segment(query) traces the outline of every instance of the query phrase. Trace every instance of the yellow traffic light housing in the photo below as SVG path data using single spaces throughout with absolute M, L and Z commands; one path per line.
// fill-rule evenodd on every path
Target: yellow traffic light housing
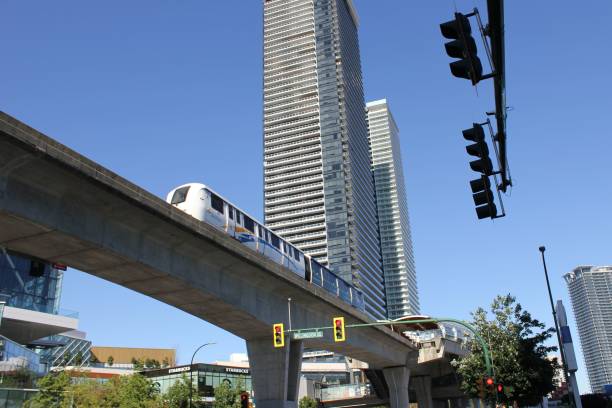
M 334 341 L 337 342 L 341 342 L 346 340 L 345 331 L 344 317 L 335 317 L 333 319 Z
M 282 323 L 278 323 L 273 325 L 273 337 L 274 347 L 276 348 L 280 348 L 284 347 L 285 343 L 284 336 L 284 326 Z

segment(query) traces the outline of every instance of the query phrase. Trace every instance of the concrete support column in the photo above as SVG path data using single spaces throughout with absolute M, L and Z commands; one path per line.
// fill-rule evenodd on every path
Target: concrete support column
M 391 408 L 408 408 L 409 404 L 409 396 L 408 392 L 410 372 L 406 366 L 400 366 L 398 367 L 392 367 L 383 369 L 383 374 L 389 390 L 389 400 Z
M 431 386 L 431 376 L 420 376 L 418 377 L 413 377 L 412 379 L 413 387 L 416 392 L 417 401 L 419 408 L 433 408 L 433 404 Z
M 296 408 L 298 403 L 299 381 L 302 359 L 303 345 L 302 341 L 287 341 L 284 348 L 274 348 L 271 337 L 266 339 L 246 340 L 254 393 L 258 408 Z

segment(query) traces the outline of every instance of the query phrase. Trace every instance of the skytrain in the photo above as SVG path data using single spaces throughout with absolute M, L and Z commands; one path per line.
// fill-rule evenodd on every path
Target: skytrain
M 200 183 L 188 183 L 175 188 L 168 193 L 166 201 L 181 210 L 197 219 L 210 225 L 224 232 L 252 250 L 260 253 L 278 264 L 282 265 L 312 284 L 320 287 L 361 311 L 365 311 L 365 305 L 364 296 L 362 292 L 298 249 L 221 196 L 205 185 Z

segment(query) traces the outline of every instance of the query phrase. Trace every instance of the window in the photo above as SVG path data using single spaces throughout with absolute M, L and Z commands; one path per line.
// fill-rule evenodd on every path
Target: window
M 280 241 L 279 237 L 273 234 L 270 234 L 271 240 L 271 244 L 278 249 L 280 249 Z
M 228 211 L 229 219 L 233 220 L 234 218 L 234 211 L 233 207 L 232 207 L 228 205 Z
M 224 210 L 224 202 L 220 197 L 215 194 L 211 192 L 211 207 L 220 213 L 223 214 Z
M 264 238 L 265 240 L 264 230 L 262 226 L 258 226 L 259 236 L 260 238 Z
M 295 259 L 299 261 L 300 259 L 300 254 L 298 249 L 296 248 L 294 248 L 294 255 Z
M 186 200 L 187 194 L 190 188 L 190 186 L 186 186 L 175 190 L 171 200 L 171 204 L 175 205 L 183 202 Z
M 254 233 L 255 231 L 255 225 L 253 220 L 249 217 L 245 215 L 244 216 L 244 224 L 245 228 Z
M 236 209 L 235 211 L 236 217 L 236 224 L 240 224 L 240 217 L 241 213 Z

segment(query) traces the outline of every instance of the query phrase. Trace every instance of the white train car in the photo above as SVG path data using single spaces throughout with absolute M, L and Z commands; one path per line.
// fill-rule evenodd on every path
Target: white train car
M 203 184 L 199 183 L 188 183 L 174 189 L 168 193 L 166 201 L 176 207 L 197 219 L 206 223 L 230 235 L 249 248 L 262 254 L 275 262 L 284 266 L 311 283 L 325 289 L 361 311 L 365 311 L 365 303 L 363 293 L 299 250 L 259 223 L 255 219 Z
M 252 217 L 203 184 L 197 183 L 190 183 L 178 187 L 171 191 L 166 198 L 168 202 L 199 220 L 207 223 L 235 238 L 244 245 L 257 252 L 286 267 L 303 278 L 305 277 L 304 256 L 299 250 L 260 224 Z

